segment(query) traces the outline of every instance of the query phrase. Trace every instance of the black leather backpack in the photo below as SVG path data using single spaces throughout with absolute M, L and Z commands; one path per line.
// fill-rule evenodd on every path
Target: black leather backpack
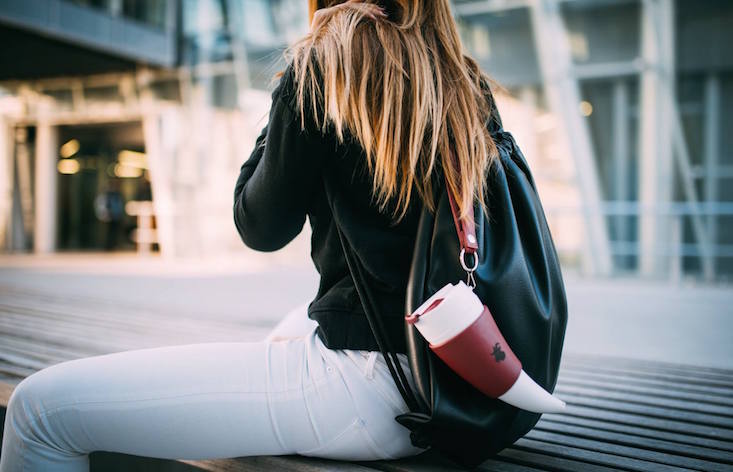
M 492 117 L 489 124 L 491 134 L 498 148 L 499 158 L 489 172 L 486 200 L 489 208 L 488 218 L 477 203 L 474 208 L 478 260 L 460 262 L 461 247 L 449 196 L 444 184 L 436 193 L 437 204 L 435 214 L 423 208 L 419 223 L 407 288 L 405 314 L 410 314 L 428 298 L 446 284 L 466 280 L 468 269 L 474 266 L 475 292 L 490 311 L 504 337 L 521 362 L 526 373 L 548 392 L 553 392 L 556 384 L 567 322 L 567 304 L 559 261 L 527 162 L 511 134 L 504 130 L 492 98 Z M 413 392 L 384 331 L 361 266 L 337 227 L 348 265 L 373 333 L 398 388 L 410 410 L 395 419 L 411 431 L 411 441 L 416 447 L 431 448 L 463 467 L 474 467 L 513 443 L 532 429 L 542 415 L 520 409 L 483 394 L 457 375 L 432 352 L 427 343 L 413 325 L 405 323 L 405 333 L 411 373 L 417 390 Z

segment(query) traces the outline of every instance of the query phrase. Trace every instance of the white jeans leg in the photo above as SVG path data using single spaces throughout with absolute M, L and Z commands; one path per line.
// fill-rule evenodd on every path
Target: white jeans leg
M 307 336 L 283 342 L 230 343 L 203 343 L 134 350 L 62 362 L 32 374 L 17 385 L 7 409 L 0 462 L 0 472 L 43 471 L 75 472 L 88 470 L 88 452 L 100 450 L 160 458 L 205 459 L 259 455 L 300 454 L 338 459 L 367 460 L 402 457 L 423 452 L 409 443 L 409 431 L 394 420 L 394 416 L 407 410 L 390 378 L 384 378 L 384 372 L 370 380 L 364 373 L 366 358 L 356 351 L 326 349 L 313 329 Z

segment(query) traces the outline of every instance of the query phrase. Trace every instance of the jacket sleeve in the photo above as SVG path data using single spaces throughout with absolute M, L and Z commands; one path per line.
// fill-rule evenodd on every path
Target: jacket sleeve
M 241 165 L 240 174 L 235 185 L 233 210 L 235 225 L 242 240 L 248 247 L 261 251 L 275 251 L 285 246 L 301 232 L 311 197 L 321 178 L 321 153 L 318 149 L 320 141 L 313 129 L 307 126 L 302 130 L 300 115 L 295 111 L 292 66 L 288 66 L 273 94 L 268 123 L 263 129 L 248 160 Z

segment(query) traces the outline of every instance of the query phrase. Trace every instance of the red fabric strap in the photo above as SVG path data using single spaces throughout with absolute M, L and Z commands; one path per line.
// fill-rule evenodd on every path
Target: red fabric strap
M 476 235 L 474 215 L 473 206 L 470 207 L 468 213 L 468 218 L 461 220 L 459 217 L 459 209 L 454 197 L 449 188 L 447 178 L 445 180 L 446 188 L 449 198 L 451 209 L 459 240 L 461 247 L 467 253 L 475 253 L 478 249 L 478 243 Z M 450 157 L 454 157 L 452 153 Z

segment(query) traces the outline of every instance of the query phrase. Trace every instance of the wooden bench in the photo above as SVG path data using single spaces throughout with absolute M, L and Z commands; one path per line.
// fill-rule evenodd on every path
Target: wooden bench
M 662 471 L 696 470 L 713 471 L 733 470 L 733 370 L 636 360 L 564 353 L 556 393 L 569 404 L 565 413 L 544 415 L 533 431 L 479 468 L 488 471 L 607 471 L 611 470 Z M 97 297 L 48 290 L 42 287 L 12 287 L 0 285 L 0 417 L 4 418 L 5 408 L 13 385 L 39 369 L 69 359 L 130 349 L 191 342 L 261 339 L 270 326 L 245 325 L 238 319 L 216 318 L 207 310 L 200 316 L 149 306 L 139 299 L 123 302 L 110 300 L 104 295 Z M 429 451 L 408 460 L 349 463 L 293 456 L 255 457 L 207 461 L 174 461 L 153 459 L 99 451 L 90 455 L 93 470 L 109 472 L 137 470 L 154 471 L 248 471 L 252 470 L 357 471 L 425 471 L 449 470 L 448 464 Z
M 684 470 L 733 471 L 733 370 L 595 356 L 564 355 L 556 393 L 569 404 L 565 414 L 545 414 L 535 428 L 516 443 L 482 465 L 478 470 L 527 472 L 541 470 L 598 472 L 616 470 L 647 471 L 679 471 Z M 175 461 L 152 459 L 100 451 L 91 454 L 92 470 L 109 471 L 143 470 L 150 471 L 258 471 L 262 470 L 335 471 L 421 471 L 454 470 L 431 451 L 405 460 L 369 462 L 342 462 L 296 456 L 253 457 L 222 460 L 192 461 Z M 0 382 L 0 414 L 3 418 L 12 385 Z

